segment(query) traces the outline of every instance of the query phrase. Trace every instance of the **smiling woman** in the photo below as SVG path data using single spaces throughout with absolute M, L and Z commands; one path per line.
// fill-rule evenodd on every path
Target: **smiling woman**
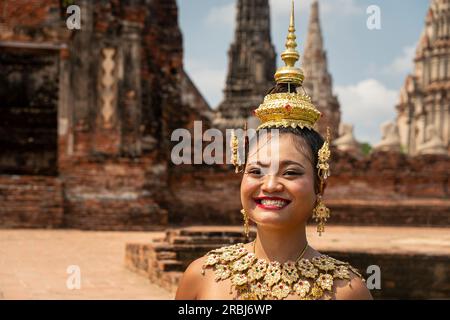
M 176 295 L 176 299 L 276 299 L 280 300 L 343 299 L 372 299 L 371 295 L 358 271 L 349 264 L 320 253 L 309 245 L 306 236 L 306 222 L 312 215 L 318 223 L 318 233 L 322 233 L 330 211 L 322 201 L 326 180 L 329 175 L 329 134 L 326 141 L 313 128 L 321 114 L 311 103 L 311 98 L 301 92 L 304 75 L 295 65 L 299 58 L 296 48 L 294 18 L 292 13 L 286 50 L 281 56 L 287 65 L 280 68 L 275 75 L 277 86 L 271 90 L 254 114 L 261 120 L 258 134 L 270 129 L 270 134 L 259 135 L 246 144 L 246 164 L 238 163 L 238 157 L 234 155 L 235 163 L 243 174 L 241 185 L 241 199 L 246 230 L 248 230 L 248 221 L 252 220 L 257 225 L 257 235 L 254 241 L 244 244 L 238 244 L 213 250 L 191 264 L 183 275 Z

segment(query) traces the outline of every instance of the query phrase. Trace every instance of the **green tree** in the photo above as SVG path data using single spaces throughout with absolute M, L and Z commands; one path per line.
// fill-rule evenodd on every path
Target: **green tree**
M 369 155 L 372 150 L 372 146 L 368 143 L 367 144 L 366 142 L 361 144 L 361 150 L 364 155 Z

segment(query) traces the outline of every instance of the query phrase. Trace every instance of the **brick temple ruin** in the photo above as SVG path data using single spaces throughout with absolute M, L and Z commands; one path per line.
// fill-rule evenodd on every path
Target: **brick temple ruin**
M 105 1 L 96 5 L 91 1 L 77 1 L 82 13 L 82 29 L 69 31 L 66 25 L 66 8 L 63 1 L 52 0 L 40 1 L 21 0 L 2 3 L 0 23 L 0 96 L 2 115 L 0 122 L 0 195 L 2 203 L 0 210 L 0 226 L 5 227 L 77 228 L 100 230 L 144 230 L 166 227 L 169 215 L 164 205 L 169 174 L 170 135 L 175 128 L 189 127 L 193 119 L 208 122 L 208 106 L 183 69 L 182 35 L 178 25 L 176 1 Z
M 238 0 L 238 15 L 252 18 L 238 25 L 240 35 L 256 31 L 251 23 L 264 27 L 254 37 L 261 37 L 268 52 L 257 65 L 246 65 L 243 72 L 237 68 L 239 53 L 249 45 L 237 35 L 230 51 L 230 68 L 221 115 L 210 108 L 183 68 L 182 34 L 178 22 L 178 9 L 175 0 L 108 0 L 95 5 L 89 0 L 78 0 L 83 15 L 81 31 L 67 29 L 65 23 L 67 1 L 49 0 L 19 0 L 7 2 L 0 10 L 0 149 L 0 228 L 71 228 L 93 230 L 168 230 L 166 238 L 151 244 L 128 244 L 126 264 L 172 290 L 188 262 L 209 248 L 243 240 L 239 232 L 232 226 L 241 224 L 239 188 L 241 178 L 231 166 L 184 165 L 176 166 L 170 162 L 171 134 L 175 128 L 193 129 L 193 120 L 202 120 L 206 128 L 225 115 L 235 123 L 246 118 L 247 105 L 240 103 L 231 111 L 223 106 L 230 101 L 229 105 L 257 95 L 239 86 L 254 80 L 265 86 L 275 64 L 271 49 L 268 1 L 257 1 L 259 6 L 251 6 L 252 1 Z M 365 157 L 334 148 L 331 173 L 325 200 L 333 213 L 329 225 L 440 228 L 450 227 L 450 216 L 448 154 L 406 154 L 395 148 L 381 148 Z M 327 67 L 326 54 L 320 29 L 318 5 L 314 1 L 312 10 L 304 63 L 315 67 L 305 71 L 312 79 L 305 86 L 336 133 L 340 124 L 340 106 L 332 91 L 332 79 Z M 415 261 L 424 268 L 410 271 L 426 273 L 425 261 L 436 262 L 436 275 L 449 264 L 448 256 L 437 253 L 429 256 L 417 254 Z M 364 266 L 372 257 L 360 252 L 346 254 L 344 248 L 334 256 L 350 261 L 354 258 L 356 266 Z M 379 252 L 376 256 L 381 265 L 392 266 L 408 259 L 405 255 Z M 220 225 L 219 229 L 180 229 L 192 225 Z M 393 287 L 390 297 L 402 294 L 388 278 L 384 284 Z M 445 287 L 435 295 L 441 297 L 450 291 Z M 444 274 L 438 280 L 447 285 L 450 280 Z M 403 273 L 395 268 L 397 278 Z
M 426 154 L 450 154 L 450 148 L 450 52 L 450 9 L 448 1 L 433 1 L 430 6 L 425 19 L 425 27 L 421 35 L 416 51 L 414 61 L 415 65 L 413 73 L 407 77 L 401 91 L 399 103 L 396 107 L 398 115 L 396 121 L 399 131 L 400 143 L 409 155 Z

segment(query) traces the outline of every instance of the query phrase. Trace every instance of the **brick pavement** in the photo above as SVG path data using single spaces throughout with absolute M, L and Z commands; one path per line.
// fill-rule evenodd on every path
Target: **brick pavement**
M 158 232 L 91 232 L 71 230 L 0 230 L 0 299 L 172 299 L 173 295 L 157 286 L 152 284 L 145 278 L 126 269 L 124 265 L 125 243 L 131 241 L 146 242 L 163 234 Z M 69 265 L 76 265 L 80 266 L 81 284 L 81 289 L 69 290 L 66 285 L 69 275 L 66 271 Z

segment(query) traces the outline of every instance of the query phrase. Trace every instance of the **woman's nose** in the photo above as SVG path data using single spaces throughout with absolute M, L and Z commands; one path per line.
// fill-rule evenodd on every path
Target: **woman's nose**
M 267 192 L 272 193 L 276 191 L 282 191 L 283 187 L 283 185 L 278 181 L 277 176 L 273 175 L 267 175 L 264 177 L 264 181 L 262 186 L 262 190 Z

